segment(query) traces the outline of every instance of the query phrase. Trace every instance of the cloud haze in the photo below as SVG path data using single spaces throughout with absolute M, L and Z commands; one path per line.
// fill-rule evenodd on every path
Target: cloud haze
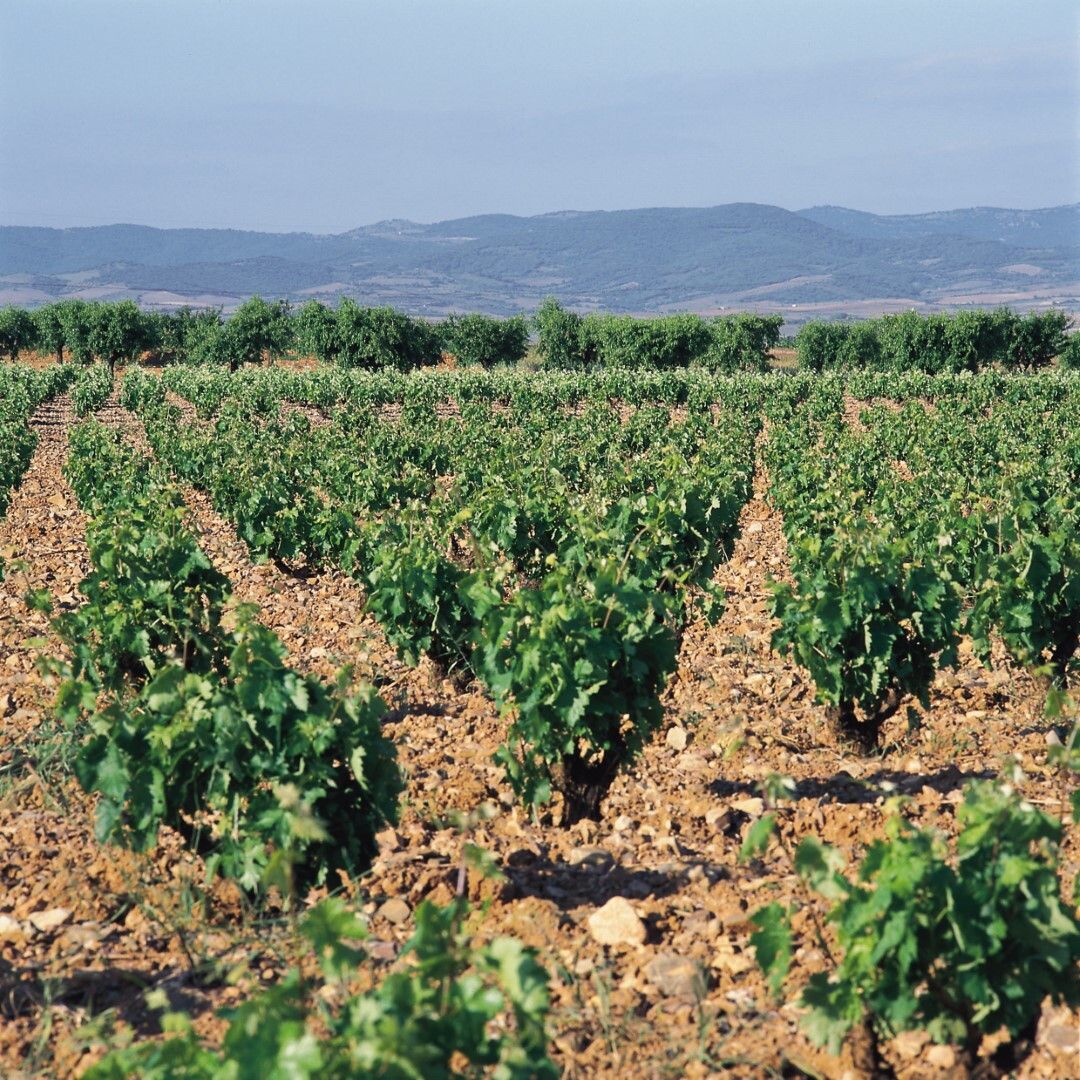
M 826 202 L 889 213 L 978 205 L 1045 206 L 1078 200 L 1078 10 L 1074 0 L 910 2 L 694 2 L 629 0 L 395 0 L 388 2 L 244 0 L 6 0 L 0 8 L 0 223 L 71 225 L 116 222 L 334 231 L 392 216 L 427 221 L 484 212 L 535 213 L 558 209 L 717 204 L 741 199 L 797 207 Z

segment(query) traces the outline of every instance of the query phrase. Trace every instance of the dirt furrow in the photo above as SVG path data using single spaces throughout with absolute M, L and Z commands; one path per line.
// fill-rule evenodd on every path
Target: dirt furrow
M 814 1051 L 798 1032 L 795 1009 L 775 1006 L 749 950 L 750 914 L 765 902 L 804 899 L 795 876 L 776 853 L 742 866 L 737 857 L 745 832 L 764 810 L 755 785 L 774 771 L 793 776 L 797 795 L 780 820 L 789 839 L 810 833 L 854 856 L 881 830 L 885 800 L 894 793 L 910 796 L 909 816 L 950 832 L 963 781 L 998 769 L 1000 750 L 1012 749 L 1030 775 L 1024 791 L 1053 813 L 1060 785 L 1046 765 L 1045 740 L 1033 684 L 978 668 L 968 652 L 959 671 L 941 676 L 920 728 L 892 720 L 887 754 L 864 760 L 834 745 L 806 673 L 770 650 L 769 578 L 786 576 L 788 565 L 780 517 L 766 500 L 766 477 L 758 475 L 732 558 L 717 573 L 729 599 L 719 625 L 694 624 L 685 634 L 678 672 L 667 693 L 665 727 L 633 771 L 615 781 L 602 820 L 564 831 L 517 808 L 491 759 L 504 727 L 484 693 L 466 692 L 397 662 L 376 624 L 364 613 L 358 584 L 338 573 L 296 577 L 272 565 L 254 565 L 234 530 L 198 491 L 186 493 L 202 542 L 241 600 L 255 603 L 289 649 L 290 663 L 328 678 L 343 661 L 377 684 L 394 712 L 386 726 L 409 776 L 400 824 L 383 834 L 379 859 L 355 891 L 369 918 L 379 964 L 392 958 L 413 929 L 413 910 L 422 899 L 450 900 L 467 840 L 493 853 L 504 875 L 498 882 L 469 875 L 468 893 L 491 904 L 475 924 L 482 936 L 510 932 L 536 948 L 552 976 L 553 1028 L 559 1061 L 568 1077 L 763 1075 L 790 1059 L 824 1076 L 841 1077 L 852 1063 Z M 14 837 L 41 876 L 50 858 L 73 869 L 41 902 L 58 907 L 74 895 L 82 906 L 49 936 L 35 933 L 31 962 L 93 974 L 87 991 L 72 976 L 64 985 L 62 1028 L 75 1025 L 90 993 L 118 1006 L 122 1021 L 146 1026 L 140 989 L 116 996 L 119 973 L 147 982 L 164 979 L 180 1004 L 206 1017 L 206 1005 L 226 1003 L 231 987 L 201 992 L 186 975 L 176 925 L 187 927 L 188 946 L 219 952 L 233 937 L 197 911 L 184 915 L 175 902 L 178 856 L 169 843 L 144 862 L 95 848 L 81 807 L 68 824 L 54 814 L 47 831 Z M 1071 1051 L 1054 1041 L 1077 1017 L 1065 1013 L 1044 1022 L 1040 1047 L 1020 1073 L 1026 1077 L 1068 1076 Z M 925 1039 L 907 1039 L 889 1051 L 906 1080 L 953 1075 L 945 1055 L 933 1057 Z M 641 921 L 622 944 L 601 944 L 588 920 L 613 896 L 625 898 Z M 112 400 L 101 416 L 145 447 L 143 426 Z M 796 983 L 825 963 L 807 934 L 794 957 Z M 55 953 L 65 927 L 88 926 L 80 954 Z M 1074 836 L 1066 846 L 1063 876 L 1070 880 L 1079 864 Z M 25 1047 L 41 1003 L 16 1022 Z M 0 1061 L 12 1060 L 11 1045 L 0 1035 Z M 227 896 L 217 898 L 218 918 L 229 911 Z M 45 856 L 57 846 L 77 853 Z
M 67 431 L 74 418 L 67 395 L 38 409 L 32 421 L 40 440 L 26 477 L 0 527 L 0 547 L 10 566 L 0 589 L 0 903 L 0 1062 L 6 1062 L 5 1077 L 35 1077 L 48 1060 L 50 1075 L 77 1075 L 87 1058 L 71 1033 L 94 1012 L 115 1007 L 125 1022 L 144 1029 L 148 1015 L 141 989 L 183 979 L 185 965 L 177 947 L 176 927 L 182 925 L 185 889 L 204 874 L 176 835 L 164 830 L 159 848 L 149 857 L 99 845 L 94 836 L 94 805 L 70 774 L 76 739 L 54 724 L 51 707 L 56 685 L 36 672 L 38 654 L 63 655 L 46 615 L 28 609 L 23 598 L 28 590 L 50 590 L 57 611 L 79 605 L 78 584 L 89 568 L 85 537 L 86 518 L 61 472 L 67 453 Z M 27 643 L 34 636 L 45 639 L 42 647 Z

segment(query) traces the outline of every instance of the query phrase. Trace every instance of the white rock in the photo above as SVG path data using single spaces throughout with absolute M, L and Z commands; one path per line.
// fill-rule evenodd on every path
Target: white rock
M 56 928 L 64 923 L 70 916 L 70 910 L 62 908 L 56 908 L 32 914 L 28 917 L 28 921 L 40 932 L 46 932 Z
M 665 741 L 667 747 L 674 750 L 679 751 L 685 750 L 687 743 L 687 733 L 685 729 L 680 727 L 672 727 L 667 733 Z
M 956 1058 L 955 1053 L 951 1047 L 946 1045 L 935 1045 L 926 1053 L 926 1059 L 928 1063 L 938 1068 L 945 1070 L 952 1069 L 956 1063 Z
M 590 915 L 587 921 L 590 934 L 600 945 L 642 945 L 646 937 L 646 927 L 626 898 L 616 896 Z

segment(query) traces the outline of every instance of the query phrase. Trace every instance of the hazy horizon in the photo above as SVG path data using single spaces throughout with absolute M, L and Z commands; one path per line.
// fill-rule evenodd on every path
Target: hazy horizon
M 256 0 L 5 0 L 0 12 L 0 223 L 62 227 L 116 224 L 330 234 L 393 218 L 428 223 L 497 212 L 526 217 L 584 207 L 610 211 L 750 202 L 796 209 L 830 204 L 880 214 L 908 214 L 976 207 L 1038 209 L 1080 201 L 1076 121 L 1080 105 L 1079 10 L 1073 0 L 1041 0 L 1021 7 L 1005 0 L 868 5 L 854 0 L 766 0 L 754 5 L 644 0 L 400 0 L 375 2 Z
M 398 221 L 421 226 L 426 226 L 485 217 L 505 217 L 525 219 L 569 215 L 632 213 L 641 211 L 692 210 L 705 210 L 734 205 L 749 205 L 768 206 L 795 214 L 818 209 L 831 208 L 850 210 L 879 217 L 917 217 L 961 211 L 974 211 L 978 210 L 1036 212 L 1080 205 L 1080 200 L 1051 206 L 999 206 L 981 205 L 965 207 L 945 207 L 899 214 L 883 214 L 870 209 L 826 203 L 794 207 L 780 207 L 775 204 L 756 203 L 752 200 L 736 200 L 730 203 L 714 204 L 710 206 L 660 206 L 605 208 L 564 208 L 529 214 L 516 214 L 505 212 L 480 213 L 427 221 L 399 216 L 358 223 L 348 228 L 329 231 L 294 229 L 252 229 L 230 226 L 217 226 L 196 224 L 178 225 L 159 225 L 151 222 L 131 221 L 115 221 L 86 225 L 52 225 L 39 222 L 18 223 L 18 227 L 66 229 L 85 229 L 119 227 L 147 228 L 161 231 L 170 230 L 255 232 L 270 234 L 303 234 L 319 236 L 330 236 Z M 0 228 L 17 224 L 0 222 Z

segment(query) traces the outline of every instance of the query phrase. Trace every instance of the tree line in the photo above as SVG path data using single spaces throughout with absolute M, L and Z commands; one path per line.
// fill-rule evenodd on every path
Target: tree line
M 478 313 L 454 314 L 435 323 L 389 307 L 364 307 L 345 297 L 334 309 L 314 299 L 294 310 L 286 300 L 268 301 L 255 295 L 226 319 L 221 310 L 181 308 L 167 312 L 141 310 L 134 301 L 102 302 L 66 299 L 31 310 L 15 307 L 0 308 L 0 351 L 15 360 L 20 352 L 35 349 L 79 363 L 101 360 L 112 368 L 150 353 L 161 361 L 219 365 L 232 369 L 297 353 L 347 368 L 408 371 L 438 363 L 447 352 L 461 365 L 487 368 L 517 364 L 524 358 L 533 335 L 541 365 L 558 369 L 613 367 L 659 368 L 698 365 L 714 370 L 767 369 L 769 351 L 777 342 L 783 317 L 743 315 L 714 319 L 684 314 L 650 318 L 598 314 L 578 315 L 549 298 L 533 317 L 498 318 Z
M 716 373 L 769 370 L 770 351 L 779 344 L 783 316 L 746 313 L 708 318 L 686 312 L 649 318 L 599 313 L 577 314 L 548 297 L 532 317 L 499 318 L 477 313 L 455 314 L 434 323 L 389 307 L 364 307 L 345 297 L 334 309 L 314 299 L 295 309 L 286 301 L 253 296 L 226 319 L 220 309 L 181 308 L 168 312 L 142 310 L 134 301 L 100 302 L 66 299 L 31 310 L 11 306 L 0 309 L 0 351 L 14 361 L 21 352 L 34 349 L 83 364 L 97 358 L 113 368 L 149 354 L 162 362 L 218 365 L 234 371 L 245 365 L 297 354 L 346 368 L 407 371 L 436 364 L 448 353 L 461 365 L 487 368 L 518 365 L 534 339 L 540 365 L 556 370 L 703 368 Z M 800 368 L 815 372 L 850 369 L 892 371 L 957 372 L 997 365 L 1009 368 L 1038 368 L 1060 355 L 1064 366 L 1080 368 L 1080 334 L 1068 338 L 1069 316 L 1057 310 L 1020 316 L 1004 309 L 924 316 L 911 312 L 853 323 L 811 321 L 795 337 Z
M 995 365 L 1009 369 L 1031 369 L 1045 367 L 1058 355 L 1064 367 L 1080 368 L 1080 335 L 1066 336 L 1071 317 L 1057 309 L 1020 316 L 1006 308 L 994 310 L 968 310 L 951 315 L 939 314 L 925 316 L 912 311 L 852 323 L 815 321 L 803 326 L 795 340 L 800 368 L 814 372 L 856 370 L 905 372 L 916 371 L 932 374 L 974 371 Z

